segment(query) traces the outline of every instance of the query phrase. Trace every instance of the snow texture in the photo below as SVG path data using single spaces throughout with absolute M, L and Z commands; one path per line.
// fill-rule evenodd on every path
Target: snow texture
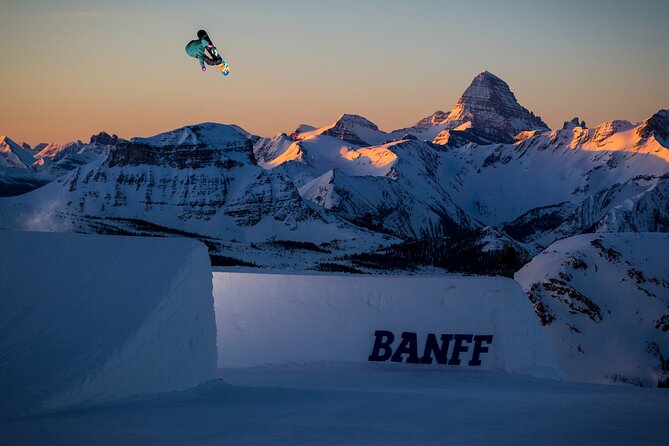
M 395 334 L 396 340 L 404 331 L 417 333 L 420 353 L 428 333 L 494 335 L 489 353 L 484 353 L 481 367 L 468 367 L 464 360 L 461 366 L 467 369 L 493 370 L 559 379 L 562 374 L 526 296 L 516 282 L 501 278 L 460 277 L 363 277 L 229 273 L 216 273 L 214 277 L 214 293 L 218 331 L 219 367 L 244 367 L 297 362 L 332 361 L 366 362 L 373 348 L 375 330 L 388 330 Z M 456 366 L 434 366 L 448 369 Z M 451 343 L 449 357 L 453 349 Z
M 92 400 L 101 400 L 187 389 L 213 378 L 216 372 L 215 322 L 212 303 L 211 272 L 206 248 L 200 243 L 183 239 L 157 239 L 71 234 L 0 232 L 0 290 L 0 409 L 0 416 L 57 408 Z
M 667 437 L 669 393 L 660 389 L 579 384 L 488 372 L 474 373 L 428 369 L 395 372 L 358 365 L 324 364 L 320 367 L 272 367 L 221 371 L 221 381 L 212 381 L 189 391 L 134 399 L 118 404 L 67 411 L 44 417 L 32 417 L 0 422 L 0 445 L 34 445 L 57 444 L 109 446 L 160 445 L 207 445 L 366 445 L 511 445 L 575 445 L 640 446 L 664 444 Z
M 552 244 L 514 275 L 534 302 L 536 312 L 545 324 L 544 329 L 568 378 L 577 381 L 604 383 L 623 383 L 654 387 L 669 377 L 669 265 L 666 260 L 666 254 L 669 249 L 669 233 L 620 233 L 616 234 L 587 234 L 571 237 Z

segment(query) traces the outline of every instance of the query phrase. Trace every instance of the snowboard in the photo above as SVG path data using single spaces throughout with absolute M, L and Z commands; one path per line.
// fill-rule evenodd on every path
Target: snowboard
M 218 52 L 215 46 L 212 46 L 207 49 L 212 59 L 213 59 L 217 62 L 219 71 L 226 77 L 230 72 L 229 65 L 222 58 Z
M 223 60 L 218 66 L 219 69 L 222 75 L 226 76 L 229 74 L 230 70 L 230 69 L 227 63 Z

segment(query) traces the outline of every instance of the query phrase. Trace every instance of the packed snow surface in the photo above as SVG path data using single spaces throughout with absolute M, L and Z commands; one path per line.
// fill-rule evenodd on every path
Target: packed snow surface
M 562 373 L 525 294 L 516 282 L 505 278 L 472 277 L 330 276 L 236 273 L 214 272 L 214 293 L 218 331 L 219 367 L 244 367 L 297 362 L 336 361 L 367 363 L 375 342 L 377 330 L 393 332 L 395 338 L 394 349 L 398 349 L 402 332 L 417 333 L 418 355 L 423 355 L 427 334 L 469 334 L 493 337 L 487 352 L 481 355 L 481 364 L 472 368 L 468 362 L 474 348 L 470 341 L 467 352 L 462 352 L 460 365 L 441 365 L 404 364 L 409 368 L 417 366 L 443 368 L 461 367 L 470 370 L 493 370 L 560 379 Z M 448 344 L 448 357 L 453 359 L 454 341 Z
M 211 271 L 206 248 L 200 243 L 185 239 L 149 238 L 47 233 L 0 232 L 0 309 L 0 416 L 44 409 L 52 409 L 86 401 L 181 390 L 195 386 L 214 377 L 216 370 L 215 322 L 212 301 Z
M 316 366 L 271 367 L 220 371 L 221 381 L 213 381 L 190 391 L 135 399 L 119 404 L 86 408 L 39 417 L 0 421 L 0 444 L 78 444 L 126 446 L 145 445 L 447 445 L 663 445 L 669 433 L 669 392 L 658 389 L 577 384 L 489 372 L 472 373 L 456 370 L 445 372 L 433 369 L 390 371 L 364 365 L 323 364 Z

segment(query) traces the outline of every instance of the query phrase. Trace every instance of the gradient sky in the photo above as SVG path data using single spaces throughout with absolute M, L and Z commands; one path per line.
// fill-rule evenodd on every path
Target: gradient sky
M 346 0 L 330 1 L 228 1 L 180 0 L 154 1 L 0 0 L 0 99 L 0 134 L 31 143 L 84 139 L 102 130 L 124 137 L 146 136 L 185 125 L 206 121 L 237 124 L 251 132 L 265 136 L 291 131 L 300 123 L 324 125 L 343 113 L 360 113 L 387 131 L 407 126 L 439 109 L 450 109 L 478 71 L 489 70 L 508 82 L 520 103 L 544 118 L 552 128 L 577 115 L 592 125 L 611 119 L 642 120 L 669 103 L 669 0 L 604 1 L 477 0 L 443 1 Z M 202 75 L 197 60 L 186 57 L 183 48 L 201 27 L 205 28 L 231 67 L 231 75 L 224 79 L 215 68 Z

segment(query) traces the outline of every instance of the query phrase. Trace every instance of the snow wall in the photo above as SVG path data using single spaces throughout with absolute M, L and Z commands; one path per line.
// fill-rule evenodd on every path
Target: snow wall
M 214 272 L 214 295 L 218 332 L 218 366 L 228 368 L 238 368 L 298 362 L 364 362 L 376 367 L 421 367 L 464 368 L 470 370 L 490 370 L 560 379 L 564 377 L 525 293 L 517 282 L 503 278 L 481 277 L 332 276 L 226 273 Z
M 172 238 L 151 238 L 45 233 L 0 232 L 0 390 L 0 415 L 15 415 L 23 412 L 57 408 L 86 401 L 181 390 L 197 385 L 216 376 L 216 331 L 212 294 L 211 268 L 206 247 L 197 241 Z

